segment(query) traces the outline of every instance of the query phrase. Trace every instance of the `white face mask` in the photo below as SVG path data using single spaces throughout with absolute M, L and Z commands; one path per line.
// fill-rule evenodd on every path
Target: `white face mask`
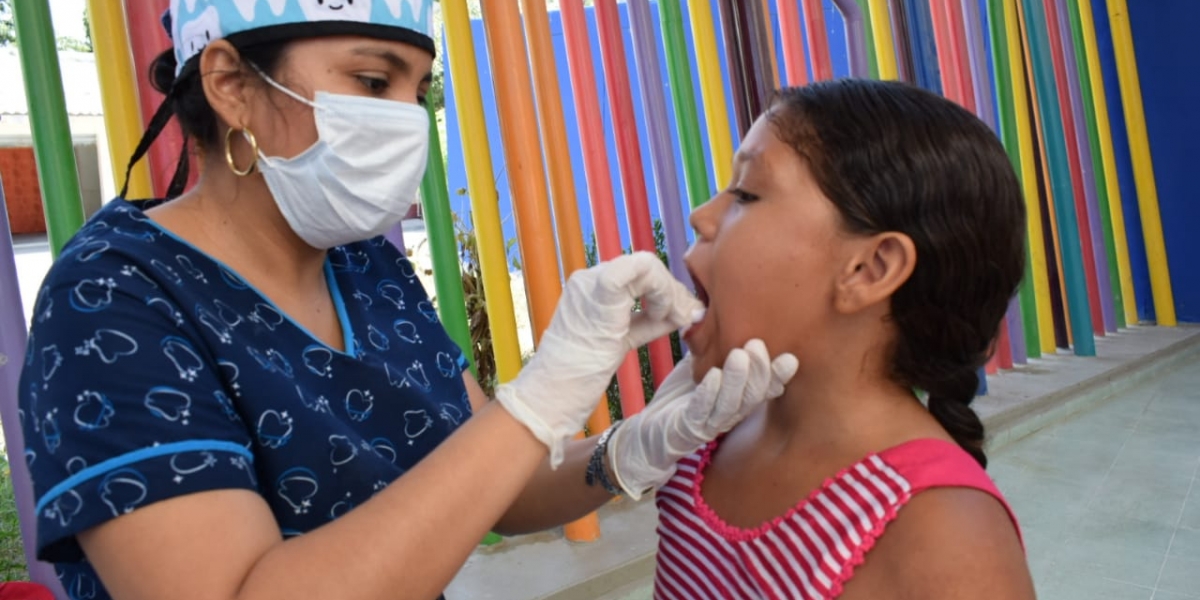
M 429 141 L 429 119 L 425 108 L 404 102 L 319 92 L 311 102 L 259 72 L 265 81 L 280 91 L 313 108 L 318 137 L 316 143 L 294 158 L 269 157 L 260 152 L 258 164 L 277 205 L 294 232 L 309 245 L 319 249 L 326 249 L 371 238 L 384 233 L 401 221 L 414 202 L 426 167 Z

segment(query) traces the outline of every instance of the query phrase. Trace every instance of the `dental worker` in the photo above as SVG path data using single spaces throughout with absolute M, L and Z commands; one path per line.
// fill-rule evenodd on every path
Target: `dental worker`
M 592 439 L 573 441 L 627 351 L 691 323 L 700 306 L 652 254 L 626 256 L 572 276 L 532 362 L 489 403 L 439 321 L 407 258 L 381 237 L 412 205 L 425 168 L 429 122 L 421 103 L 432 78 L 431 0 L 174 0 L 165 20 L 175 47 L 158 58 L 152 75 L 167 98 L 133 158 L 138 159 L 174 115 L 203 163 L 198 186 L 175 199 L 187 175 L 179 172 L 167 201 L 111 201 L 66 246 L 40 291 L 20 386 L 21 418 L 37 501 L 38 555 L 55 564 L 69 595 L 79 599 L 159 600 L 437 598 L 488 530 L 517 534 L 549 528 L 578 518 L 622 492 L 635 497 L 668 481 L 677 460 L 726 431 L 762 400 L 779 395 L 795 368 L 794 357 L 771 360 L 761 344 L 748 344 L 696 384 L 686 360 L 646 411 Z

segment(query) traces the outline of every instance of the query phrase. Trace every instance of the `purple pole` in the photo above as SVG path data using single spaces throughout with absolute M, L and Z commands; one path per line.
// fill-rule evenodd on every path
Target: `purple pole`
M 646 108 L 651 150 L 652 166 L 660 216 L 664 227 L 669 266 L 676 278 L 690 288 L 692 283 L 683 260 L 687 245 L 681 202 L 684 196 L 676 176 L 677 166 L 672 149 L 664 87 L 668 82 L 660 71 L 660 58 L 655 44 L 656 38 L 648 0 L 627 0 L 634 41 L 635 66 L 641 83 L 642 100 Z
M 1086 116 L 1084 111 L 1078 66 L 1066 4 L 1063 0 L 1057 0 L 1058 20 L 1061 36 L 1068 82 L 1069 94 L 1073 109 L 1076 134 L 1076 144 L 1079 149 L 1081 168 L 1085 186 L 1085 196 L 1097 273 L 1102 313 L 1105 331 L 1117 332 L 1115 309 L 1112 294 L 1112 290 L 1101 218 L 1099 214 L 1098 196 L 1093 168 L 1094 163 L 1087 131 Z
M 852 76 L 858 78 L 868 78 L 870 73 L 862 11 L 855 0 L 834 0 L 835 5 L 841 13 L 846 25 L 846 35 L 849 57 L 850 71 Z
M 400 251 L 402 255 L 407 255 L 403 233 L 403 221 L 394 226 L 392 229 L 385 233 L 385 238 L 395 246 Z
M 999 131 L 995 109 L 995 101 L 993 81 L 989 75 L 987 59 L 987 49 L 984 39 L 982 17 L 977 0 L 962 0 L 964 15 L 965 29 L 977 115 L 999 136 Z M 1007 314 L 1007 329 L 1010 340 L 1013 362 L 1019 364 L 1028 364 L 1028 355 L 1023 328 L 1019 325 L 1023 323 L 1020 303 L 1015 298 L 1010 302 Z
M 977 0 L 962 0 L 964 15 L 969 58 L 972 65 L 972 75 L 976 106 L 979 115 L 994 131 L 998 133 L 991 77 L 990 79 L 987 58 L 988 50 L 984 42 L 982 18 Z
M 50 564 L 36 560 L 36 514 L 31 478 L 24 454 L 25 447 L 17 395 L 19 378 L 27 343 L 27 330 L 17 275 L 15 258 L 2 183 L 0 181 L 0 420 L 2 424 L 25 556 L 31 580 L 52 590 L 58 598 L 65 598 L 53 568 Z

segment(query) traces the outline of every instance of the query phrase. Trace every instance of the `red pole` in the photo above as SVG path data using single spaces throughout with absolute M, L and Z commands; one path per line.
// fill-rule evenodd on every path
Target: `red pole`
M 595 4 L 604 72 L 609 100 L 612 105 L 619 164 L 632 244 L 636 251 L 657 252 L 654 240 L 632 99 L 624 42 L 616 0 L 597 0 Z M 674 367 L 674 363 L 669 340 L 663 338 L 650 343 L 650 359 L 655 386 L 659 386 Z
M 798 5 L 794 0 L 778 0 L 777 8 L 781 25 L 782 40 L 786 77 L 786 86 L 802 86 L 808 83 L 807 61 L 801 26 L 801 18 Z
M 172 47 L 172 43 L 162 24 L 162 16 L 168 9 L 170 0 L 125 0 L 126 15 L 144 126 L 148 125 L 152 117 L 162 103 L 164 96 L 152 87 L 149 76 L 150 66 L 158 55 Z M 146 157 L 150 164 L 155 195 L 159 197 L 165 196 L 183 147 L 183 136 L 178 126 L 172 124 L 163 130 Z M 193 161 L 188 187 L 195 183 L 198 174 Z M 129 157 L 112 157 L 115 162 L 128 161 Z
M 818 82 L 833 79 L 833 70 L 823 8 L 823 0 L 803 0 L 806 33 L 809 46 L 809 54 L 812 58 L 812 65 L 813 79 Z
M 567 49 L 570 78 L 577 111 L 577 126 L 580 132 L 588 192 L 595 231 L 598 256 L 600 260 L 610 260 L 623 254 L 615 208 L 614 190 L 611 179 L 597 85 L 593 75 L 594 65 L 586 19 L 581 0 L 564 0 L 560 6 L 563 22 L 563 31 Z M 623 415 L 628 418 L 645 408 L 645 398 L 637 352 L 629 352 L 617 373 Z

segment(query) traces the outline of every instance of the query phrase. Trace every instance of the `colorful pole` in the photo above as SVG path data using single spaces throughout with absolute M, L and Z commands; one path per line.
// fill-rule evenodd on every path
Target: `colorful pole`
M 747 79 L 750 84 L 751 116 L 753 121 L 766 111 L 775 90 L 779 87 L 775 59 L 772 25 L 765 1 L 740 3 L 739 20 L 743 38 L 747 40 L 750 53 L 744 57 L 745 63 L 753 69 L 747 71 Z
M 867 0 L 870 8 L 871 30 L 874 41 L 874 46 L 879 78 L 885 80 L 896 80 L 900 78 L 899 65 L 896 56 L 896 45 L 893 36 L 892 20 L 890 14 L 888 0 Z
M 631 240 L 636 251 L 657 252 L 654 240 L 632 99 L 622 32 L 616 0 L 597 0 L 595 7 L 608 98 L 613 109 L 618 156 Z M 669 339 L 661 338 L 649 344 L 650 362 L 656 388 L 675 367 Z
M 25 447 L 18 404 L 19 376 L 25 361 L 27 338 L 25 314 L 20 293 L 13 244 L 2 182 L 0 182 L 0 422 L 6 442 L 6 449 L 25 559 L 31 581 L 49 587 L 59 599 L 66 597 L 51 564 L 38 561 L 36 555 L 36 530 L 37 516 L 31 478 L 23 451 Z
M 750 69 L 743 61 L 743 57 L 749 53 L 746 41 L 740 37 L 735 9 L 733 6 L 734 0 L 717 0 L 721 26 L 725 47 L 725 56 L 737 132 L 739 137 L 745 136 L 752 123 L 750 100 L 752 93 L 749 81 Z
M 952 64 L 959 69 L 959 80 L 961 84 L 961 95 L 960 103 L 973 113 L 979 114 L 979 108 L 976 103 L 975 87 L 972 72 L 972 68 L 966 36 L 966 29 L 963 14 L 963 6 L 959 0 L 944 0 L 946 13 L 948 18 L 947 26 L 948 40 L 955 50 Z
M 847 45 L 848 49 L 851 76 L 864 78 L 870 76 L 870 70 L 863 16 L 860 8 L 855 0 L 834 0 L 834 5 L 842 15 L 845 23 Z
M 903 0 L 889 0 L 890 11 L 893 35 L 895 41 L 899 78 L 903 81 L 915 84 L 917 80 L 915 58 L 916 48 L 911 36 L 912 31 L 910 23 L 910 17 L 907 13 L 907 2 Z
M 82 225 L 84 220 L 82 199 L 56 47 L 48 0 L 23 0 L 12 4 L 29 113 L 32 136 L 52 253 L 56 257 L 62 248 Z
M 1048 35 L 1050 56 L 1052 60 L 1059 106 L 1061 112 L 1073 191 L 1084 260 L 1085 272 L 1087 276 L 1093 329 L 1096 335 L 1103 336 L 1105 332 L 1104 311 L 1105 302 L 1101 293 L 1100 274 L 1103 269 L 1098 261 L 1089 212 L 1089 198 L 1078 140 L 1078 134 L 1072 98 L 1071 89 L 1054 0 L 1044 3 L 1045 12 L 1037 16 Z
M 549 176 L 556 228 L 565 276 L 587 268 L 587 264 L 574 189 L 574 176 L 571 170 L 569 149 L 564 118 L 547 8 L 543 0 L 521 0 L 527 44 L 537 93 L 537 107 L 546 160 L 550 169 Z M 568 540 L 576 542 L 590 542 L 600 539 L 600 529 L 597 515 L 592 513 L 576 521 L 565 525 L 564 532 Z M 597 435 L 611 426 L 607 395 L 602 395 L 587 423 L 587 430 Z
M 129 38 L 139 99 L 142 128 L 146 127 L 165 97 L 154 89 L 149 78 L 150 68 L 157 56 L 172 46 L 160 19 L 168 7 L 170 0 L 125 0 L 125 16 L 128 24 Z M 147 156 L 155 197 L 165 196 L 179 158 L 183 150 L 183 137 L 179 127 L 167 127 L 161 133 L 148 152 Z M 130 155 L 113 156 L 114 163 L 124 166 Z M 198 167 L 189 170 L 192 184 L 198 177 Z
M 134 83 L 133 65 L 125 16 L 122 3 L 109 0 L 88 0 L 87 7 L 92 38 L 94 42 L 95 61 L 99 79 L 106 132 L 114 182 L 120 187 L 125 179 L 125 161 L 131 156 L 141 137 L 143 127 L 141 122 L 139 101 Z M 153 193 L 149 169 L 146 163 L 139 163 L 129 175 L 129 197 L 134 198 L 150 198 Z
M 532 102 L 533 90 L 518 6 L 508 0 L 483 0 L 482 5 L 489 53 L 508 175 L 519 234 L 519 245 L 529 302 L 535 343 L 549 325 L 561 290 L 558 260 L 545 177 L 545 167 L 540 146 L 536 113 Z
M 461 121 L 459 130 L 465 159 L 473 224 L 480 255 L 480 265 L 487 305 L 498 378 L 500 382 L 510 381 L 518 373 L 522 365 L 513 305 L 507 258 L 491 161 L 468 9 L 466 0 L 445 0 L 441 3 L 444 22 L 448 63 L 456 88 L 455 99 L 457 112 Z
M 931 0 L 902 0 L 906 7 L 916 69 L 914 73 L 918 85 L 939 94 L 945 93 L 940 70 L 940 59 L 937 48 L 938 31 L 933 18 Z
M 709 137 L 711 157 L 717 190 L 721 189 L 730 183 L 732 176 L 733 144 L 728 124 L 728 111 L 723 88 L 723 77 L 719 63 L 711 0 L 690 0 L 688 7 L 695 45 L 695 56 L 699 72 Z
M 656 46 L 655 30 L 648 0 L 627 0 L 634 41 L 635 63 L 641 84 L 642 100 L 650 136 L 651 155 L 660 216 L 663 224 L 670 269 L 677 279 L 690 287 L 691 278 L 683 261 L 688 245 L 681 202 L 683 194 L 676 176 L 677 168 L 668 118 L 666 98 L 663 90 L 664 80 L 660 68 L 660 59 Z M 568 156 L 564 149 L 564 157 Z
M 1147 254 L 1156 318 L 1159 326 L 1177 326 L 1175 307 L 1159 207 L 1156 184 L 1145 118 L 1139 75 L 1125 0 L 1107 0 L 1122 99 L 1138 194 L 1138 202 Z
M 1079 177 L 1084 185 L 1084 206 L 1079 218 L 1087 218 L 1086 242 L 1091 242 L 1092 259 L 1096 262 L 1096 281 L 1103 329 L 1098 335 L 1104 335 L 1104 331 L 1116 331 L 1115 308 L 1112 304 L 1112 288 L 1110 283 L 1108 257 L 1105 253 L 1104 232 L 1096 196 L 1096 177 L 1093 172 L 1092 150 L 1087 141 L 1087 127 L 1084 116 L 1084 102 L 1080 93 L 1079 73 L 1075 59 L 1075 49 L 1070 38 L 1070 27 L 1062 0 L 1051 0 L 1046 3 L 1046 21 L 1051 31 L 1050 39 L 1061 56 L 1062 73 L 1067 79 L 1067 95 L 1062 97 L 1069 102 L 1071 123 L 1070 128 L 1074 133 L 1074 149 L 1080 161 L 1076 165 Z M 1076 203 L 1081 198 L 1076 196 Z
M 615 206 L 615 198 L 607 155 L 605 132 L 599 102 L 599 94 L 593 74 L 594 64 L 582 0 L 566 0 L 560 3 L 572 90 L 577 104 L 577 125 L 580 131 L 586 177 L 596 238 L 597 252 L 601 260 L 610 260 L 623 254 Z M 642 382 L 638 353 L 631 350 L 616 373 L 623 415 L 632 416 L 645 407 L 645 394 Z
M 879 79 L 878 61 L 872 24 L 871 7 L 870 0 L 855 0 L 861 14 L 863 23 L 863 36 L 868 64 L 868 73 L 870 78 L 875 79 Z
M 1094 194 L 1093 201 L 1088 205 L 1094 237 L 1099 237 L 1102 246 L 1096 250 L 1107 268 L 1101 274 L 1102 294 L 1110 296 L 1109 310 L 1105 314 L 1106 329 L 1113 332 L 1125 326 L 1123 300 L 1109 205 L 1107 183 L 1105 179 L 1089 71 L 1080 24 L 1080 18 L 1077 4 L 1060 1 L 1058 5 L 1058 15 L 1064 39 L 1063 44 L 1071 67 L 1073 100 L 1079 100 L 1075 107 L 1077 120 L 1081 121 L 1080 132 L 1080 148 L 1085 157 L 1085 166 L 1091 169 L 1087 181 Z
M 1071 201 L 1072 196 L 1069 161 L 1063 131 L 1062 115 L 1053 107 L 1050 97 L 1056 90 L 1052 65 L 1048 65 L 1049 48 L 1044 24 L 1037 22 L 1039 12 L 1033 0 L 1022 0 L 1023 6 L 1020 15 L 1028 35 L 1030 46 L 1030 62 L 1038 87 L 1037 99 L 1041 106 L 1040 113 L 1043 119 L 1045 145 L 1051 168 L 1048 177 L 1053 193 L 1054 212 L 1057 217 L 1060 249 L 1062 257 L 1062 273 L 1075 353 L 1082 356 L 1095 356 L 1095 344 L 1089 319 L 1091 305 L 1080 236 L 1080 229 Z
M 808 83 L 807 61 L 802 29 L 799 6 L 795 0 L 777 0 L 777 11 L 781 29 L 781 40 L 783 49 L 786 80 L 786 86 L 802 86 Z
M 963 75 L 971 79 L 976 113 L 997 135 L 1001 135 L 1000 125 L 997 121 L 994 102 L 995 94 L 989 74 L 987 55 L 987 41 L 984 33 L 983 20 L 979 10 L 978 0 L 963 0 L 959 5 L 963 26 L 963 37 L 971 69 Z M 1001 344 L 999 350 L 1009 350 L 1008 356 L 1000 352 L 1001 365 L 1010 368 L 1012 363 L 1023 364 L 1027 363 L 1027 352 L 1024 332 L 1021 326 L 1023 322 L 1020 303 L 1014 298 L 1010 303 L 1008 314 L 1005 319 L 1003 335 L 1007 336 L 1007 344 Z
M 430 105 L 430 149 L 427 169 L 421 185 L 421 194 L 438 302 L 438 313 L 447 332 L 468 358 L 474 357 L 463 288 L 458 249 L 446 180 L 446 173 L 441 150 L 441 143 L 435 114 Z
M 690 64 L 679 0 L 660 0 L 658 4 L 663 31 L 663 43 L 666 54 L 680 147 L 683 155 L 685 179 L 691 206 L 697 207 L 706 202 L 713 193 L 705 166 L 705 159 L 701 138 Z
M 1121 292 L 1124 322 L 1127 325 L 1137 324 L 1138 318 L 1127 236 L 1120 189 L 1108 107 L 1107 93 L 1105 89 L 1091 2 L 1085 0 L 1070 4 L 1078 14 L 1089 75 L 1089 80 L 1100 148 L 1099 152 L 1103 168 L 1108 207 L 1112 227 L 1116 261 Z
M 965 106 L 968 95 L 962 77 L 963 69 L 963 60 L 953 36 L 949 12 L 947 6 L 943 0 L 929 0 L 931 11 L 934 34 L 936 40 L 937 54 L 943 93 L 946 97 Z
M 1044 349 L 1039 325 L 1041 318 L 1038 296 L 1045 292 L 1045 255 L 1042 246 L 1042 230 L 1032 146 L 1028 138 L 1030 125 L 1027 111 L 1023 114 L 1026 98 L 1023 79 L 1013 74 L 1017 68 L 1023 69 L 1019 53 L 1013 60 L 1005 18 L 1006 4 L 1011 4 L 1010 0 L 988 0 L 988 6 L 996 87 L 1002 135 L 1011 161 L 1022 182 L 1028 222 L 1026 274 L 1020 290 L 1021 310 L 1024 325 L 1027 357 L 1039 358 Z M 1047 294 L 1045 310 L 1049 310 L 1049 298 Z
M 833 79 L 831 52 L 824 14 L 823 0 L 801 0 L 804 12 L 806 37 L 809 47 L 809 54 L 812 58 L 812 65 L 813 81 L 823 81 Z

